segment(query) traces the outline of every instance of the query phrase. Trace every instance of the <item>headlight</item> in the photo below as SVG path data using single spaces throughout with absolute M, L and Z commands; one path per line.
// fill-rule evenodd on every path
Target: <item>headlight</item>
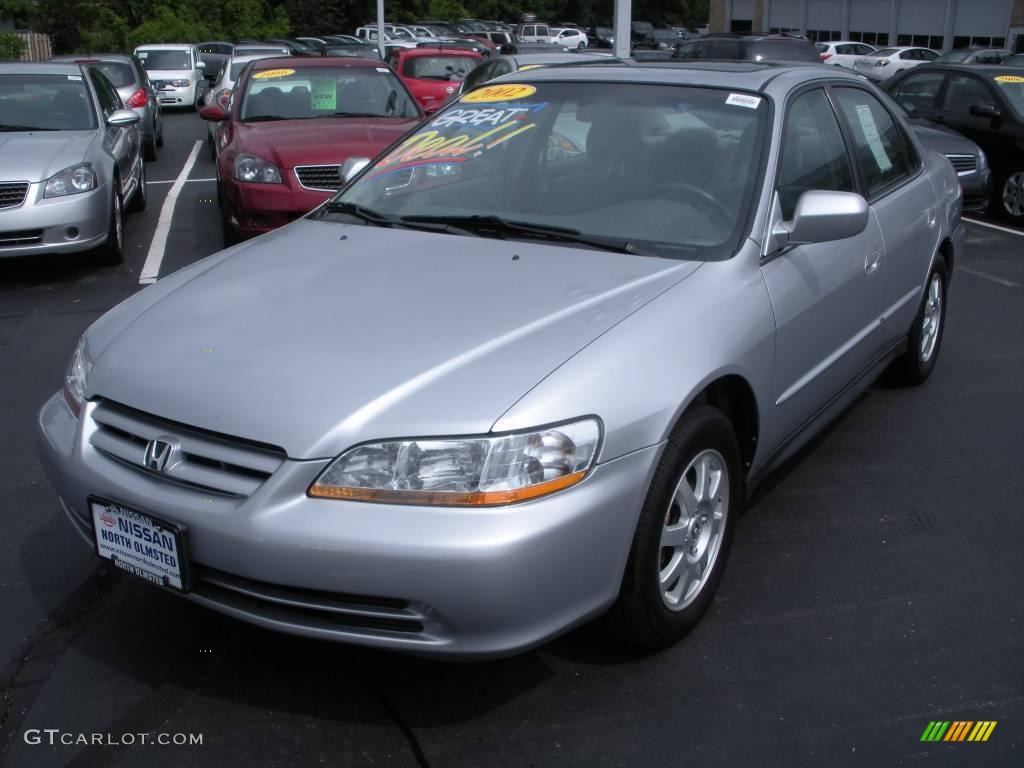
M 987 168 L 988 164 L 987 157 L 983 150 L 978 146 L 978 169 L 981 170 Z
M 595 461 L 601 434 L 600 421 L 591 417 L 572 422 L 525 432 L 492 436 L 375 442 L 350 449 L 332 462 L 309 488 L 309 496 L 386 503 L 446 506 L 484 506 L 509 504 L 536 498 L 574 485 L 584 478 Z
M 262 183 L 282 183 L 282 177 L 276 166 L 261 158 L 247 154 L 238 154 L 234 162 L 234 177 L 239 181 Z
M 84 335 L 80 340 L 69 362 L 62 389 L 64 397 L 69 406 L 76 416 L 80 413 L 81 407 L 85 399 L 85 390 L 93 365 L 86 346 Z
M 181 80 L 175 80 L 171 82 L 171 85 L 175 87 L 184 88 L 188 87 L 192 84 L 191 80 L 187 79 Z
M 89 191 L 97 187 L 97 179 L 93 166 L 89 163 L 84 163 L 65 169 L 48 179 L 44 188 L 44 197 L 57 197 Z

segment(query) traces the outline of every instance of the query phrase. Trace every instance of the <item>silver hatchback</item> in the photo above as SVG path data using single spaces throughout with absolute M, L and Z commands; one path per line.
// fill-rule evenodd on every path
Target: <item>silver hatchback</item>
M 0 64 L 0 210 L 0 258 L 91 251 L 99 263 L 120 263 L 123 253 L 123 218 L 125 207 L 138 210 L 146 205 L 145 169 L 137 113 L 125 108 L 114 86 L 99 69 L 90 65 L 46 63 L 38 64 Z
M 738 517 L 750 490 L 860 394 L 887 366 L 898 381 L 920 383 L 934 371 L 944 330 L 947 286 L 962 252 L 961 190 L 950 162 L 921 145 L 900 116 L 862 78 L 830 68 L 706 63 L 666 67 L 614 64 L 521 71 L 464 95 L 362 170 L 334 199 L 288 226 L 200 261 L 136 294 L 91 325 L 74 350 L 63 385 L 38 414 L 42 460 L 72 524 L 103 559 L 191 601 L 274 630 L 422 654 L 481 657 L 520 652 L 599 615 L 628 642 L 656 648 L 679 640 L 705 612 L 723 573 Z

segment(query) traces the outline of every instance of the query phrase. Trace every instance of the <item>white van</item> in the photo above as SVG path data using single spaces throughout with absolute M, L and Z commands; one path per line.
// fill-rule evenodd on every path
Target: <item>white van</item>
M 551 30 L 547 24 L 539 23 L 526 23 L 521 25 L 517 35 L 523 42 L 546 43 L 551 43 L 556 42 Z
M 156 91 L 161 107 L 181 107 L 196 110 L 203 93 L 204 73 L 204 64 L 201 60 L 196 46 L 187 44 L 153 44 L 136 47 L 134 53 L 141 61 L 151 83 Z

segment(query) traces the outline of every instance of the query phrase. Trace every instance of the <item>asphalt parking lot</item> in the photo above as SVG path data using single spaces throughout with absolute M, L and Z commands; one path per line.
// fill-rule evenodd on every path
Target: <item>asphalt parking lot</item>
M 951 288 L 944 347 L 935 375 L 917 391 L 877 385 L 759 493 L 738 527 L 727 573 L 709 614 L 689 637 L 673 649 L 648 655 L 616 649 L 587 627 L 520 657 L 479 664 L 447 664 L 276 635 L 217 615 L 102 566 L 65 520 L 36 460 L 34 419 L 39 406 L 56 389 L 77 338 L 96 317 L 137 289 L 146 264 L 163 276 L 221 249 L 213 167 L 198 116 L 167 114 L 165 149 L 149 170 L 150 208 L 126 220 L 127 260 L 118 268 L 97 268 L 70 258 L 0 263 L 0 478 L 0 608 L 0 760 L 3 766 L 267 765 L 400 766 L 909 765 L 1011 766 L 1024 764 L 1024 411 L 1024 233 L 970 223 L 967 251 Z M 997 725 L 986 743 L 920 742 L 925 727 L 933 720 L 994 720 Z M 139 734 L 202 734 L 202 745 L 142 745 Z M 77 743 L 50 745 L 43 729 L 57 729 Z M 78 734 L 97 734 L 121 743 L 81 743 Z M 172 188 L 178 195 L 173 211 L 163 205 Z M 165 250 L 160 245 L 161 216 L 167 225 Z

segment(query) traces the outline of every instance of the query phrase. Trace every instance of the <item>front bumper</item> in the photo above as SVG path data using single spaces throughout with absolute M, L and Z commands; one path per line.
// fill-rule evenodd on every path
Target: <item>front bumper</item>
M 53 198 L 43 198 L 44 182 L 30 184 L 25 201 L 18 207 L 0 209 L 0 258 L 78 252 L 91 249 L 103 243 L 107 239 L 111 206 L 109 185 L 102 185 L 92 191 Z
M 240 182 L 232 178 L 221 178 L 222 201 L 226 208 L 228 219 L 236 232 L 243 237 L 253 237 L 285 225 L 304 215 L 320 205 L 335 193 L 314 191 L 298 187 L 292 169 L 281 169 L 281 173 L 288 177 L 286 183 L 274 184 Z
M 991 169 L 986 168 L 959 176 L 959 180 L 963 191 L 963 210 L 968 212 L 985 210 L 989 202 L 993 183 Z
M 157 92 L 158 103 L 163 107 L 192 107 L 196 102 L 196 95 L 199 85 L 195 83 L 185 87 L 175 87 L 166 82 L 164 87 Z
M 244 500 L 209 498 L 187 486 L 177 485 L 100 453 L 91 445 L 93 403 L 87 403 L 77 420 L 59 393 L 42 407 L 38 420 L 41 461 L 73 524 L 91 543 L 91 524 L 86 499 L 94 494 L 187 527 L 194 588 L 183 597 L 253 624 L 293 634 L 428 655 L 485 658 L 524 651 L 604 611 L 616 598 L 635 525 L 661 446 L 650 447 L 598 466 L 584 482 L 562 493 L 521 505 L 475 510 L 357 503 L 308 498 L 306 488 L 330 460 L 286 461 L 258 490 Z

